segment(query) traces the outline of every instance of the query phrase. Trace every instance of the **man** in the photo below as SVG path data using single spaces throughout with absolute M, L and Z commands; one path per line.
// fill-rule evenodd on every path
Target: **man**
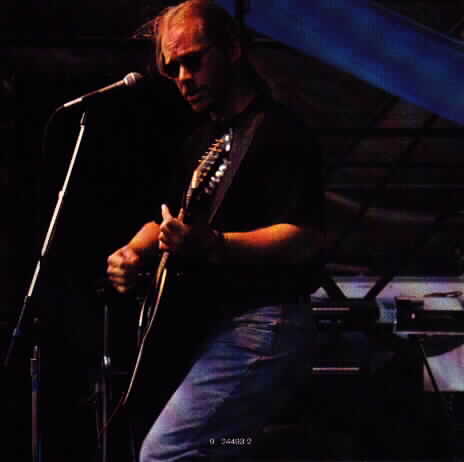
M 317 286 L 317 256 L 325 241 L 322 225 L 322 187 L 320 161 L 309 131 L 291 113 L 272 101 L 266 87 L 255 74 L 243 55 L 235 23 L 226 12 L 208 0 L 190 0 L 175 7 L 168 8 L 153 22 L 157 67 L 160 73 L 173 81 L 194 112 L 209 114 L 209 121 L 193 134 L 188 143 L 184 161 L 187 173 L 176 172 L 177 191 L 161 209 L 162 221 L 146 223 L 130 242 L 108 258 L 108 276 L 117 291 L 124 293 L 131 289 L 144 262 L 160 251 L 168 251 L 172 257 L 185 262 L 184 281 L 194 294 L 196 288 L 207 281 L 209 295 L 198 302 L 163 308 L 204 315 L 212 326 L 189 371 L 153 425 L 142 446 L 141 461 L 180 461 L 239 454 L 253 446 L 253 437 L 282 406 L 300 385 L 308 355 L 308 307 L 305 296 Z M 204 205 L 202 219 L 183 220 L 176 217 L 182 205 L 181 195 L 188 181 L 197 160 L 214 140 L 232 128 L 231 163 L 214 197 Z

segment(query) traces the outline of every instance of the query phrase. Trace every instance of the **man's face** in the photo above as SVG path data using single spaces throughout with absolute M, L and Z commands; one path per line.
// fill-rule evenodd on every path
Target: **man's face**
M 219 107 L 224 99 L 230 76 L 230 60 L 223 51 L 208 42 L 201 31 L 201 20 L 197 18 L 189 18 L 184 23 L 175 25 L 165 31 L 161 49 L 165 62 L 165 68 L 170 78 L 174 80 L 182 96 L 190 105 L 194 111 L 199 112 L 207 110 L 215 111 L 215 107 Z

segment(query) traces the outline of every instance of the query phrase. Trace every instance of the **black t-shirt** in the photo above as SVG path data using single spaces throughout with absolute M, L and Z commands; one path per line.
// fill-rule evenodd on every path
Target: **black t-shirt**
M 237 170 L 211 223 L 213 228 L 223 232 L 244 232 L 280 223 L 309 226 L 319 229 L 323 229 L 323 180 L 320 154 L 313 132 L 295 114 L 265 95 L 261 95 L 252 102 L 244 112 L 228 122 L 219 125 L 213 122 L 204 123 L 187 141 L 181 165 L 177 166 L 173 182 L 174 188 L 167 202 L 175 210 L 180 207 L 182 195 L 198 160 L 216 138 L 232 127 L 234 135 L 231 156 L 232 161 L 236 160 L 236 146 L 245 146 L 246 151 Z M 200 290 L 221 302 L 237 302 L 258 299 L 278 303 L 300 295 L 306 295 L 318 287 L 319 262 L 315 259 L 304 264 L 263 263 L 259 264 L 208 264 L 200 259 L 187 258 L 181 269 L 189 292 L 193 295 Z M 243 142 L 243 136 L 250 137 Z

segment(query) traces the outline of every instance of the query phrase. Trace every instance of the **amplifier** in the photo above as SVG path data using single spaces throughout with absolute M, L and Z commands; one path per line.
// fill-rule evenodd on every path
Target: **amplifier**
M 460 300 L 456 297 L 441 296 L 439 297 L 399 297 L 395 297 L 397 327 L 396 332 L 405 334 L 428 335 L 464 335 L 464 310 Z
M 343 299 L 322 299 L 314 297 L 311 302 L 311 308 L 313 319 L 319 327 L 324 327 L 324 325 L 336 325 L 343 328 L 356 330 L 373 327 L 379 319 L 379 307 L 376 300 L 370 300 L 357 298 Z

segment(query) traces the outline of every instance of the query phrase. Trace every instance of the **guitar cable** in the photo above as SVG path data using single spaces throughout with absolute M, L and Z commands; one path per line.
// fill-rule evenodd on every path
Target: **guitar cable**
M 161 299 L 164 289 L 166 280 L 167 272 L 165 268 L 161 272 L 159 276 L 159 287 L 157 291 L 156 300 L 154 305 L 152 311 L 149 316 L 149 321 L 144 333 L 141 337 L 140 343 L 139 343 L 137 356 L 131 377 L 128 387 L 126 391 L 123 396 L 122 402 L 122 406 L 126 405 L 130 394 L 132 390 L 142 357 L 146 341 L 154 323 L 159 307 Z M 163 255 L 169 255 L 167 252 Z M 155 278 L 158 280 L 158 277 Z M 141 309 L 144 310 L 144 307 Z

